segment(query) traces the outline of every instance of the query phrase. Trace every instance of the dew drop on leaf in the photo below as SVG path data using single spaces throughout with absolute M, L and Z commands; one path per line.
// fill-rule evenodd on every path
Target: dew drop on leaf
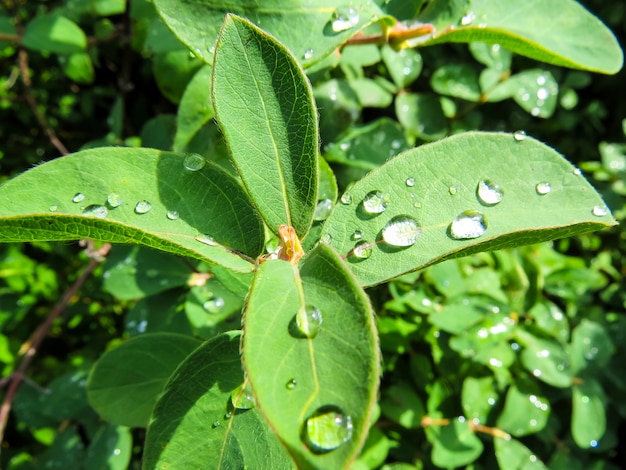
M 179 214 L 178 212 L 174 210 L 171 210 L 166 213 L 166 217 L 170 220 L 176 220 L 179 218 Z
M 337 33 L 350 29 L 354 27 L 358 24 L 359 20 L 359 14 L 355 8 L 350 6 L 343 6 L 345 7 L 340 7 L 335 10 L 331 19 L 332 30 Z
M 194 236 L 195 240 L 207 245 L 212 246 L 217 246 L 218 244 L 214 239 L 214 238 L 208 235 L 204 234 L 199 234 L 201 235 Z
M 578 176 L 582 175 L 582 170 L 579 168 L 574 168 L 573 173 Z
M 470 25 L 474 22 L 475 18 L 475 14 L 472 12 L 468 12 L 468 13 L 464 15 L 461 19 L 461 25 L 466 26 Z
M 535 188 L 538 195 L 545 195 L 551 192 L 552 190 L 551 184 L 548 182 L 542 182 L 537 184 Z
M 52 205 L 49 207 L 49 211 L 52 212 L 54 212 L 58 210 L 58 206 L 54 205 Z
M 597 205 L 593 207 L 592 212 L 593 215 L 599 217 L 605 216 L 609 214 L 609 209 L 605 206 Z
M 523 130 L 517 130 L 519 131 L 515 131 L 513 135 L 515 141 L 520 142 L 526 139 L 527 135 L 525 131 Z
M 353 233 L 352 238 L 352 239 L 356 241 L 357 240 L 361 240 L 363 236 L 363 235 L 362 231 L 358 230 L 357 230 Z
M 202 169 L 206 165 L 206 160 L 201 155 L 197 154 L 190 154 L 185 157 L 184 162 L 184 166 L 187 170 L 192 171 L 197 171 Z
M 94 204 L 88 206 L 83 210 L 82 214 L 86 216 L 94 217 L 99 218 L 104 218 L 108 215 L 108 211 L 106 207 L 101 205 Z
M 387 244 L 398 247 L 408 247 L 414 245 L 421 233 L 421 229 L 417 222 L 413 218 L 406 216 L 396 216 L 389 221 L 382 229 L 382 238 Z
M 368 193 L 364 198 L 362 203 L 364 208 L 365 212 L 372 214 L 376 214 L 384 212 L 388 206 L 389 200 L 388 196 L 380 191 L 375 190 Z
M 477 196 L 481 202 L 487 205 L 495 205 L 502 201 L 503 196 L 503 192 L 500 185 L 489 180 L 483 180 L 478 183 L 477 190 Z
M 236 409 L 245 410 L 253 408 L 255 406 L 254 397 L 251 389 L 249 385 L 244 382 L 231 393 L 231 400 L 232 404 Z
M 323 199 L 318 202 L 314 211 L 313 220 L 318 221 L 322 221 L 326 219 L 329 215 L 332 209 L 333 205 L 332 201 L 329 199 Z
M 303 58 L 306 60 L 311 59 L 314 53 L 314 50 L 310 48 L 304 51 Z
M 457 189 L 456 186 L 450 186 L 449 189 L 449 194 L 451 195 L 455 195 L 457 193 Z
M 72 199 L 72 202 L 77 203 L 82 202 L 85 198 L 84 194 L 79 192 L 74 195 Z
M 292 390 L 296 388 L 297 384 L 297 383 L 296 379 L 291 379 L 286 383 L 286 387 L 288 390 Z
M 142 200 L 137 203 L 134 210 L 138 214 L 144 214 L 148 212 L 152 209 L 152 207 L 151 203 L 146 200 Z
M 407 178 L 405 182 L 406 186 L 410 187 L 414 187 L 415 185 L 415 178 L 410 177 L 412 178 Z
M 296 317 L 296 325 L 301 334 L 308 338 L 315 338 L 318 334 L 323 321 L 322 313 L 317 307 L 310 305 L 306 305 L 298 310 Z
M 451 237 L 455 239 L 472 239 L 480 237 L 486 232 L 487 226 L 487 222 L 485 216 L 480 212 L 473 210 L 465 210 L 455 218 L 450 225 L 449 229 Z
M 220 421 L 215 421 L 212 425 L 213 428 L 216 428 L 220 426 L 221 425 Z
M 318 409 L 306 420 L 305 427 L 305 435 L 307 443 L 313 452 L 324 453 L 336 449 L 351 439 L 353 431 L 353 425 L 351 417 L 338 407 L 331 405 L 327 405 Z
M 209 312 L 212 313 L 217 313 L 224 305 L 224 301 L 223 299 L 219 297 L 215 297 L 215 298 L 208 300 L 207 301 L 203 303 L 203 308 Z
M 107 197 L 107 203 L 111 208 L 115 208 L 119 207 L 122 203 L 123 201 L 120 195 L 119 195 L 115 193 L 110 193 Z
M 351 204 L 352 200 L 352 196 L 348 193 L 344 193 L 341 197 L 341 199 L 340 199 L 342 204 L 347 205 Z
M 362 259 L 366 259 L 370 257 L 372 253 L 372 244 L 366 241 L 362 240 L 357 243 L 356 244 L 353 249 L 353 255 L 357 258 Z

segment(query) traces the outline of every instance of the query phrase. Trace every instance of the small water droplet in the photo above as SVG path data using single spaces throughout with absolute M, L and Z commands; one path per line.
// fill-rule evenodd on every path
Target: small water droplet
M 542 182 L 537 184 L 535 188 L 538 195 L 545 195 L 551 192 L 552 190 L 551 184 L 548 182 Z
M 455 195 L 457 193 L 457 189 L 456 186 L 450 186 L 449 189 L 449 194 L 451 195 Z
M 320 241 L 324 243 L 329 245 L 332 244 L 332 238 L 330 234 L 324 234 L 320 239 Z
M 366 259 L 370 257 L 372 253 L 372 244 L 366 241 L 361 240 L 354 247 L 352 252 L 355 257 L 361 259 Z
M 215 297 L 215 298 L 208 300 L 207 301 L 203 303 L 203 308 L 209 312 L 212 313 L 217 313 L 224 305 L 224 301 L 223 299 L 219 297 Z
M 215 428 L 219 427 L 221 424 L 219 420 L 218 420 L 214 422 L 213 421 L 212 427 Z
M 206 160 L 201 155 L 193 153 L 195 154 L 190 154 L 185 157 L 184 162 L 184 166 L 187 170 L 192 171 L 197 171 L 202 169 L 206 165 Z
M 174 210 L 171 210 L 166 213 L 166 217 L 170 220 L 176 220 L 179 218 L 179 214 L 178 212 Z
M 503 196 L 503 192 L 500 185 L 489 180 L 483 180 L 478 183 L 477 191 L 477 195 L 480 201 L 485 204 L 492 206 L 497 204 L 502 201 Z
M 304 51 L 303 58 L 306 60 L 311 59 L 314 54 L 314 50 L 310 48 Z
M 136 214 L 144 214 L 150 211 L 152 207 L 151 202 L 150 204 L 147 200 L 143 200 L 138 202 L 137 203 L 134 210 Z
M 415 185 L 415 178 L 411 177 L 412 178 L 407 178 L 405 182 L 407 187 L 414 187 Z
M 74 195 L 72 199 L 72 202 L 77 203 L 82 202 L 85 198 L 84 194 L 79 192 Z
M 232 411 L 227 411 L 224 415 L 224 419 L 230 419 L 232 416 Z
M 307 443 L 314 452 L 322 453 L 331 451 L 339 447 L 351 439 L 353 431 L 353 425 L 351 417 L 338 407 L 331 405 L 327 405 L 316 410 L 305 422 L 306 438 Z
M 231 403 L 236 409 L 245 410 L 253 408 L 255 406 L 254 397 L 251 388 L 248 384 L 244 382 L 231 393 Z
M 116 208 L 120 206 L 122 204 L 123 200 L 120 195 L 119 195 L 115 193 L 110 193 L 107 197 L 107 204 L 112 208 Z
M 599 446 L 598 441 L 594 440 L 591 440 L 589 444 L 591 446 L 589 447 L 595 448 Z
M 101 205 L 93 204 L 88 206 L 83 210 L 82 214 L 86 216 L 94 217 L 99 218 L 104 218 L 108 215 L 108 211 L 106 207 Z
M 351 204 L 352 200 L 352 196 L 348 193 L 344 193 L 341 197 L 341 199 L 340 199 L 342 204 L 347 205 Z
M 199 234 L 201 235 L 194 236 L 195 240 L 207 245 L 212 246 L 218 246 L 218 244 L 214 239 L 214 238 L 208 235 L 204 234 Z
M 291 378 L 286 384 L 286 388 L 289 390 L 292 390 L 296 388 L 297 384 L 297 383 L 296 379 Z
M 582 170 L 579 168 L 574 168 L 573 173 L 578 176 L 582 175 Z
M 519 131 L 515 131 L 513 135 L 515 141 L 520 142 L 526 139 L 527 138 L 527 134 L 526 133 L 524 130 L 517 130 Z
M 416 202 L 412 205 L 416 208 L 422 208 L 422 206 L 421 202 Z
M 480 237 L 486 232 L 487 226 L 487 221 L 483 214 L 474 210 L 467 210 L 459 214 L 450 225 L 449 229 L 451 237 L 455 239 L 472 239 Z
M 592 212 L 593 216 L 601 217 L 605 216 L 609 214 L 609 209 L 605 206 L 601 205 L 597 205 L 593 207 Z
M 308 305 L 299 309 L 296 315 L 296 325 L 301 333 L 308 338 L 315 338 L 319 332 L 323 319 L 321 311 L 316 306 Z
M 380 191 L 370 191 L 364 198 L 362 203 L 364 208 L 365 212 L 372 214 L 376 214 L 381 213 L 385 211 L 388 205 L 389 201 L 388 195 L 384 194 Z
M 357 230 L 353 233 L 352 238 L 354 240 L 361 240 L 363 236 L 363 235 L 362 231 L 358 230 Z
M 355 8 L 350 6 L 343 6 L 345 7 L 340 7 L 335 10 L 331 19 L 332 30 L 337 33 L 350 29 L 356 26 L 359 22 L 359 14 Z
M 471 12 L 466 13 L 461 19 L 461 25 L 466 26 L 470 25 L 474 22 L 475 18 L 475 13 Z
M 56 205 L 52 205 L 49 208 L 49 210 L 50 212 L 54 212 L 58 210 L 58 206 Z
M 333 202 L 329 199 L 323 199 L 318 202 L 314 211 L 313 220 L 318 221 L 322 221 L 326 219 L 329 215 L 333 207 Z
M 413 218 L 406 216 L 396 216 L 389 221 L 382 229 L 382 235 L 383 239 L 387 244 L 398 247 L 408 247 L 414 245 L 421 233 L 421 228 Z

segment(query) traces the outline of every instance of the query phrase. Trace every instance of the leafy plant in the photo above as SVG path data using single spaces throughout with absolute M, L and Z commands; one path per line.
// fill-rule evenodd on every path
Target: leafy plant
M 383 463 L 392 445 L 379 428 L 371 428 L 379 413 L 399 424 L 397 443 L 413 437 L 409 431 L 422 426 L 432 447 L 432 464 L 443 468 L 469 465 L 481 456 L 485 445 L 475 431 L 491 434 L 500 468 L 543 466 L 518 438 L 543 430 L 551 414 L 542 382 L 558 390 L 572 387 L 572 437 L 579 447 L 595 447 L 606 431 L 606 421 L 587 422 L 606 413 L 606 394 L 589 361 L 605 366 L 610 362 L 613 342 L 598 321 L 583 319 L 568 338 L 557 306 L 541 296 L 539 285 L 574 304 L 590 285 L 589 272 L 566 258 L 535 249 L 484 255 L 483 265 L 444 260 L 583 234 L 617 224 L 603 200 L 577 169 L 551 148 L 524 133 L 468 132 L 470 111 L 457 111 L 457 99 L 477 104 L 512 99 L 530 115 L 547 119 L 555 110 L 558 85 L 551 72 L 533 68 L 511 75 L 511 51 L 552 64 L 611 74 L 622 68 L 622 53 L 614 37 L 601 22 L 572 0 L 519 5 L 515 2 L 354 2 L 348 7 L 331 2 L 308 9 L 299 4 L 238 2 L 230 7 L 156 0 L 154 5 L 169 28 L 204 65 L 171 57 L 183 86 L 161 77 L 163 93 L 180 103 L 174 136 L 166 136 L 171 120 L 153 120 L 142 133 L 160 149 L 92 147 L 35 167 L 0 186 L 0 241 L 11 242 L 90 239 L 149 247 L 201 263 L 190 280 L 180 259 L 133 248 L 106 262 L 104 287 L 121 299 L 151 294 L 154 303 L 181 303 L 169 290 L 190 284 L 186 323 L 175 310 L 151 321 L 148 296 L 130 311 L 126 330 L 138 336 L 103 354 L 90 371 L 87 387 L 90 406 L 114 426 L 147 427 L 143 461 L 144 468 L 231 468 L 346 468 L 352 464 L 373 468 Z M 449 42 L 471 42 L 471 52 L 484 67 L 444 63 L 431 76 L 432 89 L 450 98 L 405 89 L 418 77 L 422 62 L 415 48 Z M 431 346 L 430 356 L 447 380 L 428 378 L 432 360 L 419 352 L 411 357 L 410 373 L 429 384 L 427 404 L 405 379 L 385 387 L 377 406 L 382 348 L 386 373 L 418 335 Z M 81 36 L 61 15 L 42 15 L 31 22 L 22 39 L 23 46 L 66 55 L 85 48 L 82 40 L 45 43 L 59 31 Z M 395 93 L 398 122 L 383 118 L 361 128 L 350 126 L 350 107 L 387 107 Z M 461 418 L 443 412 L 449 391 L 446 381 L 462 379 Z M 364 288 L 389 283 L 391 298 L 377 305 L 378 321 Z M 382 60 L 392 81 L 366 77 L 363 69 Z M 332 51 L 343 46 L 342 78 L 328 78 L 338 61 Z M 499 395 L 506 397 L 493 426 L 485 426 Z M 216 148 L 221 133 L 228 148 L 228 162 Z M 126 443 L 128 434 L 116 427 L 107 430 Z M 443 346 L 425 331 L 448 335 Z M 583 47 L 578 40 L 581 29 L 590 37 Z M 474 368 L 477 373 L 455 376 L 457 370 Z M 336 165 L 341 194 L 328 161 Z M 242 311 L 241 331 L 231 321 Z M 598 272 L 594 283 L 598 289 L 606 282 Z M 207 321 L 198 309 L 218 315 Z M 537 266 L 539 253 L 550 262 Z M 320 141 L 331 144 L 320 154 Z M 383 145 L 371 143 L 381 134 Z

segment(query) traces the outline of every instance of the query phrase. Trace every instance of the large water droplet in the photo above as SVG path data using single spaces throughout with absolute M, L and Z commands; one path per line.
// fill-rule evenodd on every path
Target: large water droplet
M 548 182 L 542 182 L 537 184 L 535 188 L 538 195 L 545 195 L 551 192 L 552 190 L 551 184 Z
M 387 244 L 398 247 L 405 247 L 412 246 L 417 240 L 422 230 L 415 220 L 407 216 L 396 216 L 389 221 L 382 229 L 382 235 L 383 239 Z
M 104 218 L 108 215 L 108 211 L 106 207 L 102 205 L 93 204 L 88 206 L 83 210 L 82 215 L 89 216 L 99 218 Z
M 206 165 L 206 160 L 201 155 L 197 154 L 190 154 L 185 157 L 184 162 L 184 166 L 187 170 L 192 171 L 197 171 L 202 169 Z
M 370 257 L 372 253 L 372 244 L 366 241 L 359 241 L 353 249 L 353 255 L 357 258 L 362 259 L 366 259 Z
M 329 215 L 333 207 L 333 202 L 329 199 L 323 199 L 318 202 L 315 209 L 313 217 L 314 221 L 322 221 L 326 219 Z
M 311 59 L 314 53 L 314 50 L 310 48 L 304 51 L 303 58 L 306 60 Z
M 148 212 L 152 209 L 152 207 L 151 203 L 146 200 L 144 200 L 137 202 L 137 203 L 134 210 L 137 214 L 144 214 Z
M 351 439 L 353 431 L 353 425 L 351 417 L 338 407 L 331 405 L 318 408 L 306 421 L 305 426 L 305 434 L 307 443 L 314 452 L 322 453 L 331 451 L 339 447 Z
M 593 207 L 592 212 L 593 215 L 599 217 L 605 216 L 609 214 L 609 209 L 605 206 L 601 205 L 597 205 Z
M 82 202 L 85 198 L 84 194 L 79 192 L 74 195 L 72 199 L 72 202 L 77 203 Z
M 474 210 L 466 210 L 457 216 L 450 225 L 450 234 L 453 239 L 472 239 L 480 237 L 486 232 L 487 226 L 487 221 L 483 214 Z
M 251 388 L 248 384 L 244 382 L 231 393 L 231 400 L 232 404 L 236 409 L 245 410 L 253 408 L 255 406 L 254 397 Z
M 166 217 L 170 220 L 176 220 L 179 218 L 179 214 L 178 212 L 174 210 L 171 210 L 166 213 Z
M 195 240 L 207 245 L 212 246 L 217 246 L 218 244 L 214 239 L 214 238 L 208 235 L 204 234 L 199 234 L 201 235 L 194 236 Z
M 352 200 L 352 196 L 348 193 L 344 193 L 341 197 L 341 199 L 340 199 L 342 204 L 347 205 L 351 204 Z
M 350 6 L 344 6 L 336 9 L 332 16 L 331 21 L 332 30 L 337 33 L 343 31 L 350 29 L 354 27 L 358 24 L 359 20 L 359 14 L 355 8 Z
M 115 193 L 110 193 L 107 197 L 107 204 L 112 208 L 116 208 L 120 206 L 122 204 L 123 200 L 119 194 Z
M 296 325 L 301 333 L 308 338 L 315 338 L 319 332 L 323 319 L 321 311 L 314 306 L 308 305 L 299 309 L 296 315 Z
M 372 214 L 376 214 L 381 213 L 385 211 L 388 205 L 389 201 L 389 197 L 385 194 L 380 191 L 370 191 L 364 198 L 362 203 L 364 208 L 365 212 Z
M 487 205 L 495 205 L 502 201 L 503 196 L 503 192 L 501 188 L 498 184 L 493 182 L 489 180 L 484 180 L 479 182 L 477 189 L 477 196 L 481 202 Z
M 523 130 L 517 130 L 519 131 L 515 131 L 513 135 L 515 141 L 521 142 L 527 138 L 527 135 L 525 131 Z

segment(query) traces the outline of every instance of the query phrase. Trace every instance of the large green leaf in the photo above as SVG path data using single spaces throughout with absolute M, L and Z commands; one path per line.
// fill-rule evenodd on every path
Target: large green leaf
M 598 443 L 605 433 L 607 421 L 606 411 L 607 407 L 607 399 L 601 384 L 596 380 L 590 377 L 584 377 L 583 382 L 573 386 L 572 395 L 572 413 L 571 430 L 572 436 L 577 445 L 582 448 L 593 448 L 598 446 Z
M 325 223 L 322 238 L 344 256 L 363 285 L 372 285 L 446 259 L 478 252 L 534 243 L 577 234 L 616 224 L 600 197 L 579 172 L 555 151 L 533 139 L 520 135 L 473 132 L 459 135 L 404 152 L 356 183 L 341 199 Z
M 62 54 L 69 54 L 84 51 L 87 46 L 87 39 L 85 34 L 81 28 L 75 23 L 64 16 L 54 13 L 37 15 L 33 20 L 28 23 L 25 29 L 22 44 L 26 47 L 32 49 Z
M 147 425 L 158 396 L 169 377 L 180 363 L 201 344 L 198 340 L 187 336 L 169 333 L 154 333 L 139 336 L 124 343 L 117 348 L 105 353 L 94 366 L 88 379 L 87 390 L 90 404 L 108 421 L 118 425 L 143 427 Z
M 302 261 L 299 275 L 293 266 L 283 261 L 269 261 L 261 265 L 251 289 L 244 321 L 243 360 L 259 407 L 301 468 L 347 468 L 358 453 L 366 436 L 377 391 L 380 360 L 372 310 L 365 294 L 358 286 L 345 265 L 334 251 L 325 245 L 319 245 Z
M 226 19 L 218 41 L 213 76 L 213 99 L 216 115 L 231 151 L 233 161 L 247 189 L 269 227 L 276 232 L 280 224 L 293 226 L 302 239 L 310 226 L 317 201 L 318 145 L 317 114 L 310 85 L 295 58 L 277 41 L 245 20 L 229 15 Z
M 100 148 L 81 152 L 46 163 L 30 170 L 0 187 L 0 241 L 76 240 L 82 238 L 92 238 L 111 242 L 140 244 L 176 254 L 202 259 L 244 272 L 252 270 L 253 264 L 239 255 L 257 256 L 263 249 L 263 232 L 261 222 L 239 183 L 222 169 L 196 155 L 187 159 L 185 155 L 146 149 L 114 148 Z M 138 214 L 136 204 L 146 200 L 151 206 L 147 212 Z M 203 166 L 200 170 L 192 171 L 188 169 Z
M 143 469 L 200 469 L 204 468 L 219 469 L 237 469 L 242 468 L 275 470 L 292 469 L 294 464 L 267 425 L 258 409 L 234 410 L 231 401 L 231 394 L 243 381 L 239 350 L 240 332 L 229 332 L 217 336 L 205 343 L 184 361 L 172 376 L 156 406 L 148 430 L 145 447 Z
M 375 2 L 360 0 L 349 2 L 342 0 L 267 0 L 260 2 L 253 0 L 198 0 L 183 2 L 176 0 L 154 0 L 155 6 L 165 22 L 178 38 L 206 62 L 211 63 L 213 59 L 213 51 L 217 35 L 226 13 L 233 13 L 247 18 L 278 38 L 300 59 L 306 64 L 314 64 L 332 52 L 354 34 L 366 27 L 382 14 Z M 333 27 L 333 21 L 336 17 L 336 12 L 349 17 L 345 29 L 336 32 Z M 350 7 L 354 10 L 350 15 L 345 15 Z
M 437 30 L 425 40 L 416 41 L 422 46 L 445 42 L 476 42 L 497 43 L 516 53 L 552 64 L 610 74 L 618 72 L 622 68 L 623 58 L 622 51 L 615 37 L 603 23 L 574 0 L 530 0 L 526 1 L 506 0 L 495 1 L 487 0 L 437 0 L 432 2 L 418 18 L 422 22 L 435 24 Z

